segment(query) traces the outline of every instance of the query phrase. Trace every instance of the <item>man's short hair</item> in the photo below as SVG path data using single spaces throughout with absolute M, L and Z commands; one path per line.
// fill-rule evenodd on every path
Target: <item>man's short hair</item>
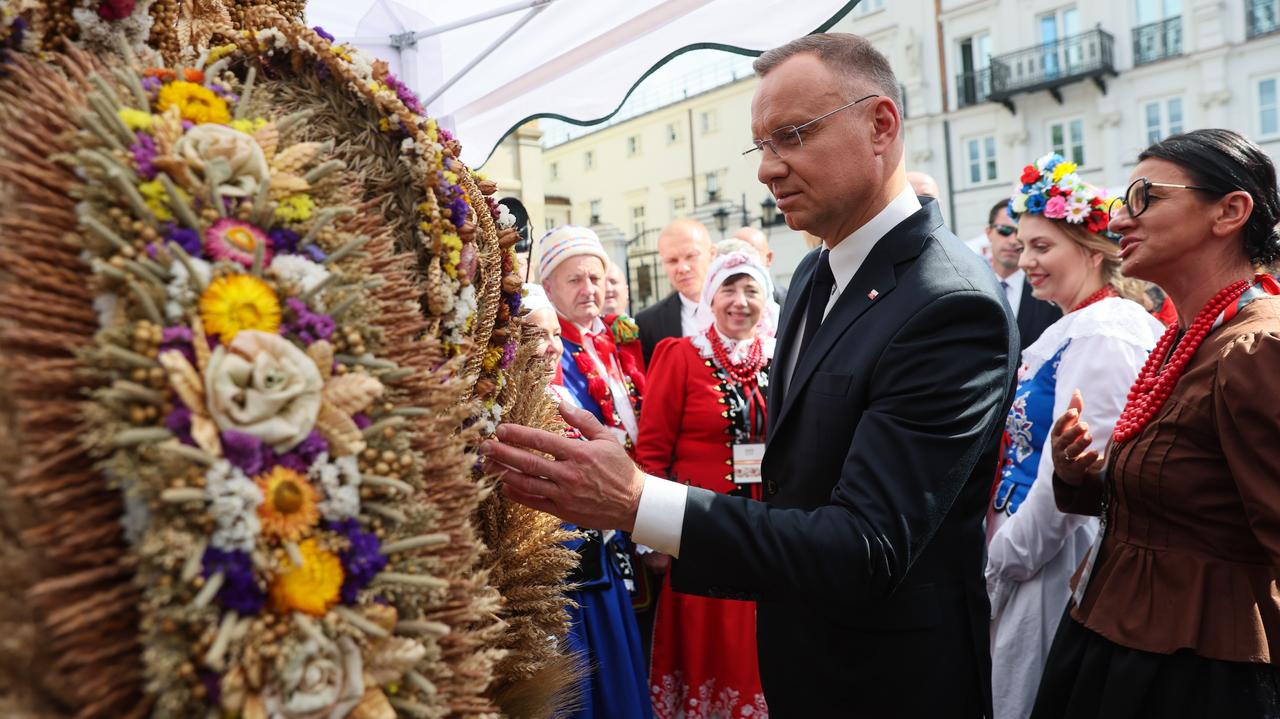
M 819 33 L 804 36 L 767 51 L 754 61 L 753 68 L 757 75 L 763 77 L 782 63 L 798 54 L 809 53 L 815 55 L 835 71 L 847 79 L 851 89 L 856 89 L 858 81 L 868 82 L 877 93 L 892 100 L 901 114 L 902 103 L 900 86 L 886 57 L 864 38 L 848 33 Z
M 994 225 L 997 217 L 1000 212 L 1008 209 L 1009 201 L 1008 199 L 1003 199 L 998 202 L 990 209 L 988 219 L 988 226 Z

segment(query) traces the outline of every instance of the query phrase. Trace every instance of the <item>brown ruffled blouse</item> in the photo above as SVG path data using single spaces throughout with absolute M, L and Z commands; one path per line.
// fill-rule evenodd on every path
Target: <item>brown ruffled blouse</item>
M 1107 479 L 1109 497 L 1105 538 L 1083 598 L 1071 614 L 1085 626 L 1119 645 L 1165 655 L 1185 648 L 1207 658 L 1241 662 L 1272 663 L 1280 652 L 1280 419 L 1280 297 L 1266 296 L 1253 301 L 1206 338 L 1162 409 L 1139 436 L 1109 451 Z M 1101 484 L 1077 488 L 1053 478 L 1058 507 L 1067 512 L 1098 515 L 1101 509 Z

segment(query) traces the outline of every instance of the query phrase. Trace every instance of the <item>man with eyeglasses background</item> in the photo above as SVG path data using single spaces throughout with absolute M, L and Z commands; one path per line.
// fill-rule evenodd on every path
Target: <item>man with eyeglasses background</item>
M 1020 339 L 1020 350 L 1033 344 L 1047 328 L 1062 316 L 1062 310 L 1051 303 L 1037 299 L 1032 294 L 1031 287 L 1025 280 L 1025 273 L 1017 266 L 1022 250 L 1022 244 L 1017 235 L 1017 227 L 1008 212 L 1008 199 L 997 203 L 991 208 L 985 233 L 990 245 L 990 262 L 1016 318 Z
M 806 36 L 763 54 L 753 65 L 761 79 L 752 102 L 753 152 L 759 152 L 758 178 L 772 193 L 789 226 L 823 239 L 798 266 L 780 324 L 770 381 L 766 452 L 743 451 L 743 462 L 758 461 L 764 501 L 712 492 L 642 473 L 592 416 L 563 405 L 560 413 L 590 441 L 576 443 L 542 431 L 505 425 L 481 449 L 508 497 L 586 527 L 632 530 L 634 539 L 673 557 L 670 586 L 677 592 L 756 601 L 759 669 L 770 713 L 779 717 L 942 717 L 972 719 L 990 715 L 989 606 L 985 589 L 983 520 L 1018 357 L 1013 317 L 991 270 L 945 227 L 935 199 L 917 197 L 906 182 L 898 81 L 884 56 L 862 37 L 833 33 Z

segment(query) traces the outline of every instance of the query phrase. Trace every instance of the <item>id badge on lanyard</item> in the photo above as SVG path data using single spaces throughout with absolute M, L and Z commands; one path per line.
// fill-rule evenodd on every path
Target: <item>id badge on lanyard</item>
M 733 484 L 740 486 L 762 483 L 761 466 L 766 444 L 762 443 L 734 443 L 733 448 Z

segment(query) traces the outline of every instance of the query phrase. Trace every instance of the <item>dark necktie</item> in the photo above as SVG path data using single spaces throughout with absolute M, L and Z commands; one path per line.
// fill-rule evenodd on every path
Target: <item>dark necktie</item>
M 826 308 L 835 285 L 835 279 L 830 266 L 828 250 L 824 249 L 821 253 L 810 283 L 805 323 L 799 351 L 797 358 L 802 357 L 823 320 Z

